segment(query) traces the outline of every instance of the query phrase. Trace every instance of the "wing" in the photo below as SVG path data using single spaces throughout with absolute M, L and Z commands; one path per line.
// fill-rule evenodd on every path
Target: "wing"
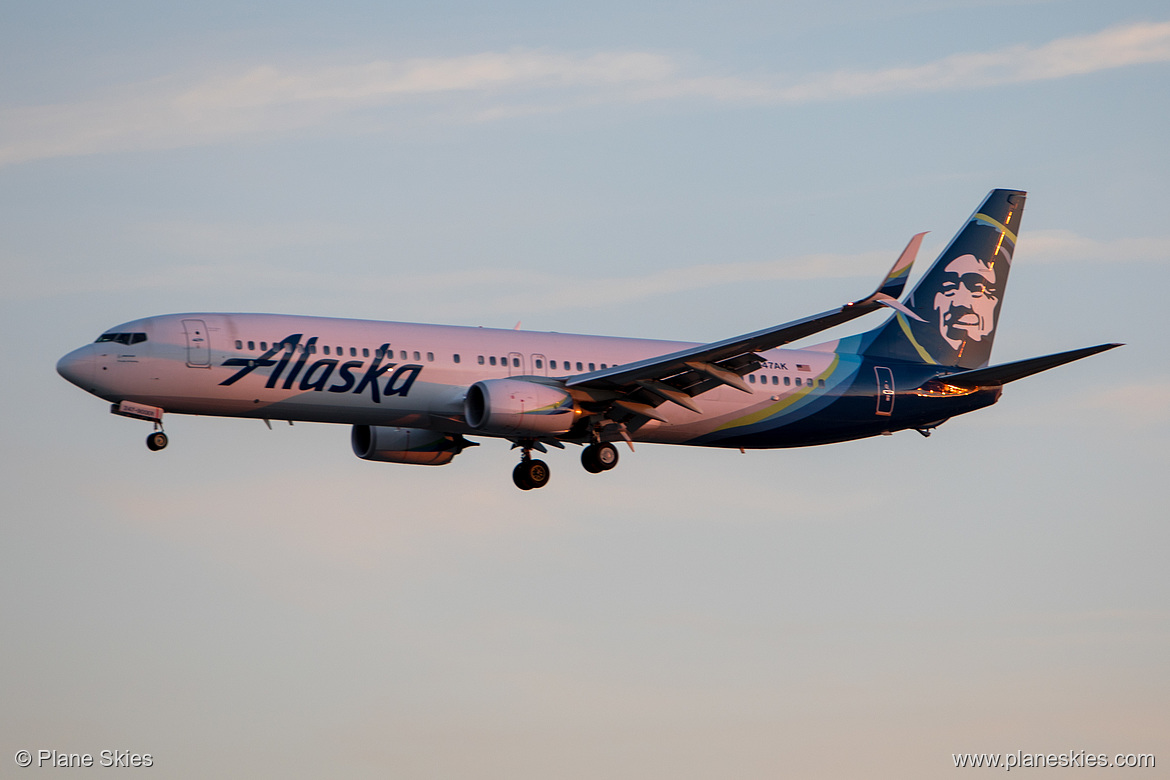
M 587 410 L 630 428 L 640 427 L 648 419 L 665 420 L 654 408 L 669 401 L 696 412 L 701 411 L 692 398 L 722 384 L 748 393 L 753 391 L 742 377 L 760 367 L 763 361 L 757 353 L 778 347 L 868 314 L 886 306 L 918 319 L 896 300 L 903 291 L 925 232 L 912 238 L 875 292 L 865 298 L 813 316 L 717 342 L 693 347 L 656 357 L 568 377 L 564 384 Z

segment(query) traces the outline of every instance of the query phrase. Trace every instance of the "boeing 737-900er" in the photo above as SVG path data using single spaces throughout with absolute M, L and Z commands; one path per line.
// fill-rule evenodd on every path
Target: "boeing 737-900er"
M 989 359 L 1024 206 L 1024 191 L 992 190 L 904 301 L 899 301 L 924 234 L 913 237 L 875 293 L 839 308 L 730 339 L 704 344 L 496 329 L 267 314 L 192 313 L 147 317 L 116 326 L 60 360 L 56 370 L 73 384 L 109 402 L 113 413 L 154 423 L 146 445 L 156 451 L 168 445 L 161 421 L 166 413 L 350 424 L 353 451 L 360 459 L 443 466 L 473 443 L 466 436 L 506 439 L 522 452 L 512 480 L 524 491 L 546 485 L 550 469 L 531 452 L 582 444 L 581 463 L 593 474 L 613 469 L 619 457 L 614 442 L 645 442 L 747 449 L 783 448 L 839 442 L 912 429 L 926 436 L 949 418 L 996 403 L 1005 384 L 1120 345 L 1105 344 L 989 367 Z M 785 345 L 883 308 L 893 310 L 885 323 L 858 335 L 795 350 Z

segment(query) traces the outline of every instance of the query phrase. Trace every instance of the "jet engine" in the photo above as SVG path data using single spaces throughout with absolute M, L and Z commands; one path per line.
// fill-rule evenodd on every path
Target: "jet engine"
M 441 433 L 424 429 L 378 426 L 354 425 L 351 434 L 351 442 L 355 455 L 363 460 L 424 465 L 445 465 L 466 447 L 476 445 L 460 436 Z
M 464 404 L 465 418 L 469 426 L 474 429 L 497 435 L 546 436 L 563 434 L 572 427 L 578 416 L 578 410 L 570 393 L 561 387 L 517 379 L 492 379 L 477 382 L 469 388 Z

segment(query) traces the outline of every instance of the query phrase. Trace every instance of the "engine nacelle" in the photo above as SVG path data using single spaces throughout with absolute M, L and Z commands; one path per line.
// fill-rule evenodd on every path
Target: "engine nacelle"
M 470 427 L 491 434 L 544 436 L 563 434 L 571 428 L 576 420 L 578 410 L 570 393 L 563 388 L 520 379 L 493 379 L 476 382 L 469 388 L 464 404 L 465 418 Z
M 461 437 L 423 429 L 379 426 L 354 425 L 351 434 L 351 442 L 355 455 L 363 460 L 424 465 L 446 465 L 465 447 L 472 444 Z

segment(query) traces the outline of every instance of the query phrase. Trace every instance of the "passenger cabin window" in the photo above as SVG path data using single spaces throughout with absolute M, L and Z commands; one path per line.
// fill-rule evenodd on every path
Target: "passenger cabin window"
M 453 355 L 453 362 L 457 364 L 459 364 L 461 361 L 460 355 L 457 353 Z
M 330 347 L 326 344 L 323 348 L 323 353 L 326 355 L 330 355 Z M 250 346 L 251 348 L 251 342 L 249 342 Z
M 512 359 L 513 365 L 513 367 L 520 367 L 520 359 L 518 358 L 514 358 Z
M 236 340 L 235 343 L 235 347 L 238 351 L 243 349 L 243 344 L 241 340 Z
M 538 370 L 543 368 L 543 361 L 540 359 L 536 359 L 535 362 L 535 366 Z
M 434 360 L 434 356 L 433 352 L 428 352 L 427 355 L 427 361 L 429 362 L 433 362 Z
M 555 360 L 551 360 L 550 359 L 549 364 L 550 369 L 554 369 L 554 371 L 557 367 L 557 361 Z
M 490 365 L 495 366 L 497 363 L 497 359 L 495 356 L 491 356 L 489 360 L 490 364 Z
M 479 355 L 478 357 L 477 355 L 477 361 L 479 365 L 484 365 L 485 361 L 485 357 L 483 355 Z
M 363 348 L 362 351 L 362 356 L 368 358 L 369 356 L 369 349 L 367 348 Z
M 420 358 L 420 354 L 418 351 L 414 351 L 413 354 L 413 360 L 417 362 L 422 358 Z M 405 358 L 405 353 L 404 356 Z

